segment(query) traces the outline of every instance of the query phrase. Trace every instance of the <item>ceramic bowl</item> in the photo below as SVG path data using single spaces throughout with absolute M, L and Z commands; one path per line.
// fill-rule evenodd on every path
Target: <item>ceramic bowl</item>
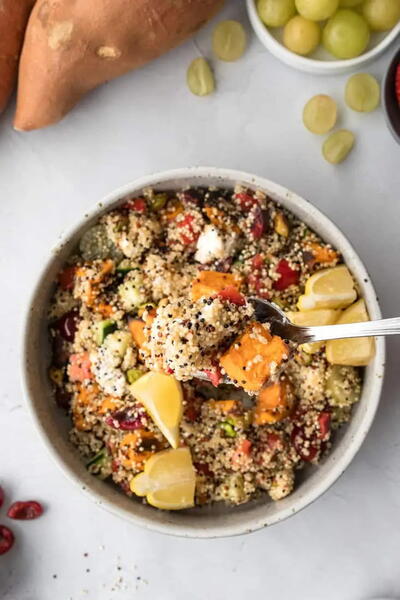
M 336 59 L 321 47 L 316 50 L 310 57 L 304 57 L 296 54 L 288 50 L 282 43 L 282 28 L 268 28 L 264 25 L 259 16 L 256 7 L 256 0 L 246 0 L 249 19 L 256 34 L 261 43 L 276 57 L 286 64 L 296 69 L 310 73 L 323 75 L 338 74 L 349 72 L 359 69 L 379 56 L 383 51 L 387 49 L 400 32 L 400 21 L 391 31 L 380 33 L 375 33 L 371 35 L 371 39 L 367 49 L 363 54 L 353 59 L 341 60 Z
M 139 194 L 143 187 L 151 186 L 156 189 L 179 189 L 185 186 L 224 186 L 232 188 L 238 182 L 250 188 L 263 190 L 315 230 L 322 238 L 339 249 L 358 282 L 372 319 L 380 318 L 380 311 L 374 288 L 363 264 L 346 238 L 330 220 L 308 202 L 289 190 L 266 179 L 237 171 L 214 168 L 185 168 L 143 177 L 111 193 L 71 229 L 58 246 L 49 255 L 47 263 L 38 275 L 38 281 L 30 302 L 26 318 L 23 353 L 23 376 L 28 406 L 41 437 L 54 459 L 68 477 L 76 484 L 98 505 L 136 525 L 164 533 L 189 537 L 209 538 L 244 534 L 281 521 L 307 506 L 327 490 L 345 470 L 360 447 L 371 425 L 378 405 L 384 369 L 385 346 L 383 338 L 378 339 L 376 356 L 366 370 L 361 401 L 355 406 L 352 421 L 335 436 L 332 451 L 318 467 L 311 467 L 300 472 L 295 490 L 289 497 L 275 503 L 267 499 L 267 495 L 241 506 L 231 508 L 221 504 L 179 512 L 160 511 L 128 497 L 111 483 L 100 481 L 88 473 L 76 450 L 68 440 L 70 421 L 53 402 L 47 375 L 50 357 L 46 323 L 46 312 L 57 272 L 86 229 L 91 226 L 102 213 L 114 207 L 128 194 Z
M 382 97 L 384 112 L 387 124 L 395 140 L 400 144 L 400 105 L 395 93 L 395 79 L 397 67 L 400 63 L 400 48 L 398 48 L 390 60 L 383 83 L 382 90 Z

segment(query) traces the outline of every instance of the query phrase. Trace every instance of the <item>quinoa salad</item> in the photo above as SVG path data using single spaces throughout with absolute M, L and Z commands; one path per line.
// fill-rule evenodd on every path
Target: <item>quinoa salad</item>
M 102 215 L 84 235 L 58 275 L 49 310 L 49 332 L 53 356 L 49 370 L 55 401 L 71 418 L 70 437 L 94 477 L 111 480 L 127 494 L 161 509 L 180 509 L 222 501 L 236 506 L 266 494 L 275 502 L 293 492 L 297 472 L 309 463 L 316 465 L 329 451 L 337 429 L 351 418 L 352 405 L 360 399 L 363 368 L 373 356 L 373 340 L 366 338 L 296 346 L 270 333 L 268 324 L 257 323 L 249 297 L 269 299 L 282 308 L 296 325 L 321 325 L 369 319 L 356 284 L 338 252 L 294 216 L 261 191 L 252 191 L 238 185 L 235 189 L 189 188 L 178 191 L 144 189 L 141 194 L 123 199 L 118 207 Z

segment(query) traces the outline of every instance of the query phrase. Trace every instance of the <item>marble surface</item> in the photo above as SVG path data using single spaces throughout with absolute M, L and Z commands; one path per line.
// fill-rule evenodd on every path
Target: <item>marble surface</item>
M 10 499 L 34 498 L 45 502 L 46 514 L 38 521 L 13 524 L 17 540 L 14 550 L 0 559 L 0 597 L 4 600 L 188 600 L 240 600 L 244 597 L 313 600 L 368 600 L 379 597 L 400 597 L 400 468 L 399 339 L 389 340 L 388 370 L 380 409 L 368 438 L 349 469 L 327 494 L 306 510 L 273 528 L 240 538 L 205 541 L 174 539 L 136 529 L 92 505 L 60 472 L 42 446 L 23 404 L 19 368 L 22 315 L 38 268 L 61 232 L 111 189 L 145 173 L 175 167 L 201 164 L 238 168 L 263 175 L 299 192 L 332 217 L 351 239 L 372 274 L 386 317 L 399 315 L 400 150 L 386 128 L 381 110 L 367 116 L 348 112 L 343 107 L 344 76 L 323 78 L 293 71 L 266 53 L 253 35 L 246 56 L 236 64 L 215 63 L 218 91 L 209 98 L 195 98 L 185 89 L 185 67 L 200 52 L 210 55 L 210 26 L 185 45 L 142 70 L 106 85 L 86 98 L 60 125 L 28 135 L 11 130 L 12 106 L 0 120 L 0 264 L 3 275 L 1 306 L 3 317 L 0 353 L 2 376 L 0 411 L 0 477 Z M 328 165 L 320 157 L 320 139 L 306 132 L 301 123 L 301 107 L 312 94 L 330 93 L 341 103 L 340 125 L 351 127 L 357 135 L 357 145 L 348 161 L 339 167 Z M 223 14 L 247 22 L 243 3 L 232 0 Z M 380 78 L 388 61 L 390 51 L 368 69 Z M 7 521 L 2 510 L 0 522 Z

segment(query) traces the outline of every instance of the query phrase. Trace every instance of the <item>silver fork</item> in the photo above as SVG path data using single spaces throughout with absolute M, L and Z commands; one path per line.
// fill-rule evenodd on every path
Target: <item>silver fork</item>
M 370 336 L 380 336 L 400 334 L 400 317 L 380 320 L 357 323 L 307 327 L 294 325 L 288 318 L 284 312 L 275 304 L 266 300 L 252 297 L 249 300 L 255 308 L 255 318 L 261 323 L 266 322 L 270 323 L 270 330 L 273 335 L 277 335 L 288 341 L 292 341 L 299 344 L 336 339 L 361 337 Z
M 284 312 L 274 303 L 260 298 L 252 297 L 248 299 L 253 305 L 255 309 L 255 316 L 256 320 L 262 323 L 268 322 L 270 325 L 270 330 L 273 335 L 277 335 L 288 341 L 292 341 L 299 344 L 337 339 L 363 337 L 367 336 L 382 336 L 400 334 L 400 317 L 380 320 L 357 323 L 307 327 L 294 325 L 288 318 Z M 201 379 L 209 380 L 207 376 L 202 372 L 198 372 L 195 376 Z M 233 383 L 226 377 L 224 377 L 223 383 Z

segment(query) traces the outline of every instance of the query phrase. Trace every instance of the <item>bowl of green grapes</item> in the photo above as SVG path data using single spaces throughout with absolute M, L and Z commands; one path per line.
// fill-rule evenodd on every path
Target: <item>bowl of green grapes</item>
M 270 52 L 285 63 L 295 68 L 315 74 L 337 74 L 351 71 L 364 65 L 382 53 L 400 33 L 400 0 L 247 0 L 247 7 L 251 23 L 259 39 Z

